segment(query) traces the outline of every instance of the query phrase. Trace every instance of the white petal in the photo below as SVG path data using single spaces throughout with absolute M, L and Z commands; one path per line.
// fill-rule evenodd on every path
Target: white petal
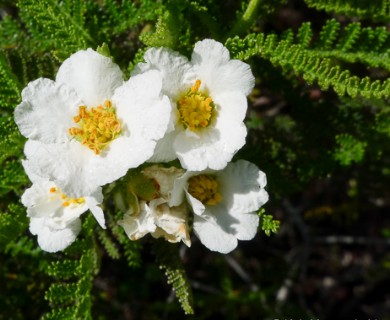
M 79 51 L 71 56 L 63 62 L 58 71 L 56 78 L 56 82 L 60 83 L 64 83 L 75 90 L 87 106 L 92 107 L 102 104 L 106 100 L 111 98 L 116 88 L 122 84 L 123 80 L 123 76 L 119 67 L 109 58 L 99 54 L 91 49 Z
M 79 219 L 75 220 L 65 228 L 58 230 L 54 230 L 50 228 L 46 225 L 46 218 L 31 218 L 30 223 L 30 232 L 33 234 L 38 236 L 38 243 L 42 250 L 53 253 L 59 251 L 63 250 L 73 243 L 81 229 L 81 224 Z
M 201 132 L 198 137 L 186 134 L 187 132 L 179 133 L 175 141 L 174 146 L 182 166 L 188 170 L 195 171 L 201 171 L 207 168 L 215 170 L 220 170 L 224 168 L 234 155 L 245 143 L 245 138 L 247 133 L 245 125 L 239 122 L 233 122 L 226 119 L 218 119 L 214 128 L 209 128 Z
M 194 70 L 199 78 L 204 81 L 212 96 L 229 92 L 238 92 L 246 96 L 250 94 L 254 87 L 255 83 L 255 79 L 248 64 L 238 60 L 230 60 L 227 64 L 215 67 L 216 68 L 212 72 L 203 65 L 196 66 Z
M 195 82 L 195 76 L 191 71 L 191 66 L 187 58 L 172 50 L 164 48 L 152 48 L 145 52 L 144 58 L 147 63 L 141 63 L 136 66 L 132 74 L 133 75 L 139 74 L 149 70 L 155 69 L 160 71 L 162 73 L 163 83 L 163 90 L 164 94 L 167 94 L 172 101 L 176 101 L 179 96 L 187 91 Z
M 35 183 L 29 188 L 24 192 L 21 198 L 23 205 L 27 207 L 27 212 L 29 217 L 35 217 L 35 218 L 52 216 L 59 210 L 63 209 L 61 199 L 51 200 L 50 197 L 50 189 L 55 186 L 55 184 L 46 180 L 42 180 L 42 181 Z
M 161 94 L 162 82 L 161 73 L 155 70 L 152 70 L 130 78 L 124 85 L 117 89 L 113 97 L 113 101 L 116 106 L 118 118 L 122 120 L 126 126 L 131 136 L 135 135 L 140 138 L 146 140 L 158 140 L 162 138 L 167 131 L 171 115 L 171 105 L 168 97 Z
M 228 50 L 220 43 L 214 40 L 210 39 L 206 39 L 202 41 L 198 41 L 195 45 L 192 55 L 191 62 L 195 65 L 200 65 L 209 66 L 209 69 L 219 65 L 223 65 L 227 63 L 230 59 L 230 55 Z
M 235 212 L 230 212 L 231 215 L 239 221 L 239 222 L 234 224 L 233 226 L 235 233 L 234 233 L 237 239 L 240 240 L 250 240 L 254 238 L 257 233 L 259 224 L 259 217 L 257 213 L 257 212 L 248 213 L 234 214 L 233 213 Z
M 186 191 L 186 198 L 192 209 L 195 215 L 202 215 L 206 209 L 205 205 L 202 202 L 195 198 L 190 194 Z
M 89 209 L 99 224 L 103 229 L 106 229 L 105 222 L 104 212 L 103 211 L 99 205 L 102 203 L 103 199 L 101 188 L 99 188 L 90 196 L 85 198 L 86 203 Z
M 77 198 L 90 194 L 99 186 L 92 180 L 94 173 L 89 171 L 88 164 L 88 157 L 95 156 L 93 152 L 76 141 L 65 144 L 44 144 L 31 140 L 27 140 L 24 151 L 26 156 L 29 161 L 29 165 L 32 171 L 39 176 L 41 176 L 53 181 L 68 197 Z
M 237 241 L 236 237 L 232 234 L 227 232 L 221 228 L 219 224 L 214 220 L 206 220 L 205 217 L 195 215 L 194 218 L 193 228 L 195 233 L 200 240 L 208 249 L 222 253 L 229 253 L 237 247 Z
M 152 140 L 139 139 L 136 135 L 128 137 L 120 137 L 110 143 L 110 145 L 105 152 L 98 156 L 94 155 L 90 158 L 83 171 L 84 178 L 88 185 L 97 186 L 102 186 L 108 183 L 110 183 L 124 176 L 130 168 L 135 168 L 146 161 L 152 155 L 156 143 Z
M 91 205 L 88 200 L 89 199 L 86 199 L 87 205 L 88 205 L 91 212 L 95 218 L 96 220 L 103 229 L 106 229 L 105 223 L 105 219 L 103 210 L 98 206 L 94 205 Z
M 48 79 L 41 78 L 29 83 L 27 87 L 22 92 L 22 102 L 15 108 L 15 121 L 21 132 L 25 137 L 37 140 L 46 143 L 63 142 L 68 140 L 68 129 L 74 125 L 73 118 L 77 113 L 78 107 L 82 102 L 77 95 L 72 89 Z
M 174 107 L 171 102 L 171 117 L 169 121 L 168 127 L 164 137 L 157 141 L 153 156 L 147 162 L 167 162 L 175 160 L 177 157 L 176 152 L 173 147 L 174 141 L 179 131 L 175 129 L 177 121 L 177 111 L 175 105 Z
M 173 147 L 174 142 L 176 138 L 177 134 L 176 132 L 169 132 L 161 139 L 157 142 L 154 152 L 153 156 L 147 161 L 150 162 L 154 163 L 163 162 L 169 162 L 175 160 L 177 157 L 176 152 Z
M 217 119 L 223 118 L 227 118 L 231 121 L 236 122 L 242 122 L 246 116 L 247 108 L 247 99 L 242 93 L 236 92 L 225 92 L 225 93 L 213 96 L 214 103 L 217 105 L 218 114 L 217 112 Z
M 203 82 L 209 91 L 211 95 L 215 95 L 225 92 L 237 91 L 242 93 L 246 96 L 252 91 L 255 79 L 250 69 L 250 66 L 238 60 L 230 60 L 230 56 L 228 50 L 220 43 L 210 39 L 207 39 L 196 43 L 192 56 L 192 61 L 197 78 Z
M 36 174 L 37 173 L 33 171 L 30 165 L 30 161 L 28 160 L 22 160 L 22 164 L 25 171 L 25 172 L 29 178 L 32 183 L 36 183 L 46 179 Z
M 188 172 L 185 173 L 181 176 L 175 179 L 173 183 L 173 187 L 170 194 L 169 201 L 169 206 L 179 206 L 184 200 L 186 196 L 186 191 L 185 191 L 188 186 L 188 179 L 192 176 L 190 172 L 186 171 Z
M 264 189 L 266 182 L 266 175 L 253 164 L 247 161 L 240 160 L 235 163 L 229 164 L 219 175 L 220 191 L 224 202 L 229 212 L 235 214 L 249 213 L 257 210 L 268 201 L 268 194 Z

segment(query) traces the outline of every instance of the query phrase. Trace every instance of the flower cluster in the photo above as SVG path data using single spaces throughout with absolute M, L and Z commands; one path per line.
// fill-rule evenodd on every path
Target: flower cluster
M 268 199 L 265 174 L 254 165 L 244 160 L 230 162 L 238 150 L 244 145 L 247 132 L 243 121 L 247 110 L 247 96 L 254 87 L 254 78 L 248 65 L 240 61 L 230 59 L 228 50 L 219 42 L 208 39 L 196 43 L 190 60 L 178 53 L 166 48 L 151 48 L 144 55 L 145 62 L 137 65 L 128 80 L 124 81 L 122 71 L 111 59 L 90 49 L 73 54 L 60 66 L 55 80 L 40 78 L 30 83 L 22 92 L 22 102 L 15 108 L 15 121 L 23 135 L 28 138 L 24 150 L 26 158 L 22 163 L 33 185 L 21 196 L 30 218 L 30 232 L 38 236 L 38 242 L 42 249 L 51 252 L 63 250 L 73 242 L 80 230 L 80 215 L 89 209 L 101 226 L 105 229 L 102 186 L 116 181 L 118 187 L 113 196 L 117 205 L 124 213 L 123 219 L 118 222 L 131 240 L 136 240 L 149 233 L 154 237 L 163 237 L 170 242 L 183 241 L 187 246 L 191 245 L 190 233 L 192 229 L 203 244 L 211 250 L 227 253 L 237 247 L 237 240 L 249 240 L 255 236 L 260 220 L 256 212 Z

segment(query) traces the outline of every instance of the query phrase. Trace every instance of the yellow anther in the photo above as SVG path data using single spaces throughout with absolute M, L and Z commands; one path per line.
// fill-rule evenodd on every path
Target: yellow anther
M 199 176 L 194 176 L 189 179 L 188 191 L 192 196 L 200 201 L 206 205 L 215 205 L 219 203 L 222 199 L 221 195 L 218 191 L 218 183 L 215 176 L 209 175 L 197 175 Z
M 193 131 L 203 128 L 207 127 L 210 123 L 215 113 L 215 107 L 212 98 L 203 93 L 198 92 L 201 84 L 201 80 L 196 80 L 196 82 L 186 94 L 179 99 L 177 103 L 177 107 L 179 115 L 179 121 L 183 124 L 185 128 L 188 128 Z
M 106 100 L 104 103 L 104 107 L 107 108 L 111 108 L 112 106 L 112 102 L 110 100 Z
M 121 131 L 121 124 L 116 115 L 115 110 L 112 106 L 111 101 L 107 100 L 103 104 L 88 110 L 86 106 L 80 106 L 78 115 L 73 118 L 74 122 L 79 124 L 79 127 L 72 127 L 68 129 L 69 134 L 81 143 L 94 151 L 95 154 L 100 154 L 102 149 L 104 149 L 109 143 L 120 135 Z
M 56 193 L 48 199 L 52 200 L 51 201 L 55 200 L 56 201 L 61 200 L 62 204 L 63 207 L 67 207 L 71 205 L 80 205 L 85 203 L 85 199 L 84 197 L 76 198 L 70 198 L 63 193 L 57 188 L 55 187 L 51 187 L 49 190 L 50 193 Z
M 194 93 L 196 93 L 198 90 L 201 84 L 201 82 L 198 78 L 198 80 L 196 80 L 195 85 L 191 87 L 191 91 Z
M 63 207 L 67 207 L 71 205 L 80 205 L 85 203 L 85 199 L 84 197 L 78 198 L 68 198 L 66 195 L 62 194 L 62 197 L 61 197 L 63 201 L 62 204 Z

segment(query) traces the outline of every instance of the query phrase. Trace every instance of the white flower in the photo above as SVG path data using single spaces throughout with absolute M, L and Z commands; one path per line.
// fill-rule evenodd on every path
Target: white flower
M 194 221 L 193 228 L 195 233 L 203 244 L 211 250 L 223 253 L 227 253 L 236 248 L 238 240 L 249 240 L 254 237 L 258 229 L 259 217 L 256 211 L 268 201 L 268 194 L 264 188 L 266 184 L 266 175 L 253 164 L 243 160 L 231 163 L 222 171 L 215 171 L 209 170 L 201 172 L 188 172 L 176 180 L 170 202 L 172 206 L 181 201 L 185 195 L 194 212 Z
M 52 182 L 39 177 L 30 171 L 28 161 L 24 161 L 23 165 L 33 184 L 30 188 L 26 190 L 22 196 L 22 202 L 27 208 L 27 214 L 30 219 L 30 232 L 34 235 L 38 235 L 38 243 L 41 248 L 48 252 L 56 252 L 64 249 L 74 242 L 81 228 L 80 215 L 89 210 L 91 211 L 102 228 L 105 228 L 105 221 L 103 212 L 99 205 L 103 200 L 101 188 L 97 188 L 93 193 L 88 196 L 77 198 L 71 198 L 62 193 L 60 189 Z
M 155 153 L 151 160 L 155 162 L 168 161 L 178 158 L 184 168 L 193 171 L 200 171 L 208 168 L 216 170 L 223 169 L 232 158 L 235 153 L 245 144 L 246 128 L 243 122 L 247 108 L 247 101 L 246 97 L 251 91 L 254 85 L 254 78 L 248 65 L 238 60 L 231 60 L 227 49 L 221 43 L 207 39 L 196 43 L 190 63 L 184 56 L 165 48 L 152 48 L 147 51 L 144 56 L 146 63 L 139 64 L 132 74 L 138 74 L 155 69 L 161 71 L 163 78 L 163 92 L 171 99 L 172 109 L 170 126 L 164 138 L 158 142 Z
M 168 206 L 169 199 L 175 180 L 182 175 L 185 171 L 174 167 L 166 168 L 154 165 L 144 169 L 142 172 L 145 177 L 154 181 L 157 187 L 157 198 L 148 202 L 144 201 L 140 201 L 139 206 L 139 212 L 133 212 L 136 208 L 132 208 L 125 214 L 124 218 L 120 223 L 131 240 L 136 240 L 144 236 L 149 233 L 156 238 L 163 237 L 170 242 L 177 242 L 182 241 L 189 247 L 191 244 L 188 228 L 188 216 L 189 210 L 185 203 L 179 202 L 174 206 Z
M 41 78 L 29 83 L 22 93 L 22 101 L 15 110 L 15 120 L 22 134 L 29 139 L 25 147 L 25 153 L 30 162 L 31 169 L 38 175 L 52 181 L 69 196 L 77 198 L 94 191 L 97 187 L 116 180 L 125 174 L 129 168 L 137 167 L 152 156 L 157 140 L 163 137 L 167 129 L 171 110 L 169 99 L 161 94 L 162 78 L 158 71 L 147 72 L 132 78 L 124 83 L 122 73 L 117 65 L 109 58 L 89 49 L 74 54 L 63 63 L 59 69 L 55 81 Z

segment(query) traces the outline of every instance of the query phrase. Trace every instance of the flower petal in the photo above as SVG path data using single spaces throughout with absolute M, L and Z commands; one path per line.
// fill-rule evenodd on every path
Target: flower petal
M 215 170 L 220 170 L 224 168 L 234 155 L 245 143 L 245 138 L 247 133 L 245 125 L 239 122 L 233 122 L 228 119 L 219 119 L 214 128 L 206 129 L 197 136 L 187 134 L 187 132 L 183 132 L 178 134 L 174 144 L 177 154 L 182 166 L 188 170 L 195 171 L 201 171 L 207 168 Z
M 242 122 L 246 116 L 247 108 L 247 100 L 246 96 L 239 92 L 225 92 L 225 93 L 213 96 L 213 100 L 217 107 L 217 118 L 219 121 L 226 118 L 234 122 Z
M 257 212 L 248 213 L 244 213 L 238 214 L 234 212 L 230 212 L 231 216 L 238 220 L 238 222 L 233 225 L 233 227 L 235 231 L 235 237 L 239 240 L 250 240 L 254 238 L 257 233 L 259 224 L 259 217 L 257 213 Z
M 195 82 L 195 76 L 191 71 L 191 64 L 189 63 L 187 58 L 176 52 L 166 48 L 152 48 L 147 50 L 144 56 L 146 63 L 141 63 L 137 65 L 132 73 L 134 75 L 142 73 L 148 70 L 156 69 L 162 73 L 163 83 L 163 92 L 169 96 L 172 101 L 176 101 L 181 93 L 185 93 Z
M 221 188 L 221 193 L 227 208 L 233 215 L 252 212 L 257 210 L 268 201 L 268 194 L 264 188 L 266 184 L 266 175 L 253 164 L 247 161 L 240 160 L 235 163 L 229 164 L 224 171 L 221 172 L 218 177 Z
M 38 243 L 42 250 L 53 253 L 59 251 L 63 250 L 73 243 L 81 229 L 80 219 L 75 220 L 70 224 L 66 228 L 57 230 L 56 229 L 52 229 L 46 225 L 46 218 L 31 218 L 30 223 L 30 232 L 34 235 L 38 235 Z
M 191 61 L 194 66 L 194 71 L 199 79 L 203 82 L 212 96 L 225 92 L 239 91 L 246 96 L 253 90 L 255 80 L 249 65 L 238 60 L 230 60 L 229 51 L 220 43 L 210 39 L 207 39 L 196 43 L 192 56 L 192 60 Z
M 202 202 L 195 198 L 190 194 L 186 191 L 185 194 L 186 194 L 186 198 L 192 209 L 195 215 L 201 215 L 205 212 L 206 208 L 204 204 Z
M 161 73 L 155 70 L 151 70 L 142 74 L 132 77 L 122 86 L 116 90 L 113 100 L 117 108 L 117 115 L 126 125 L 131 137 L 136 135 L 138 139 L 149 140 L 159 140 L 164 136 L 168 128 L 171 114 L 171 105 L 168 97 L 161 94 L 162 82 Z
M 170 133 L 166 133 L 164 137 L 158 141 L 155 148 L 154 153 L 152 157 L 148 159 L 148 162 L 154 163 L 163 162 L 169 162 L 175 160 L 177 157 L 176 152 L 173 147 L 174 142 L 176 138 L 176 132 L 168 132 Z
M 111 59 L 100 54 L 89 48 L 88 50 L 78 51 L 63 62 L 58 71 L 56 78 L 56 82 L 60 83 L 64 83 L 68 86 L 74 89 L 86 105 L 90 107 L 101 105 L 106 100 L 110 100 L 115 90 L 115 89 L 123 83 L 123 76 L 120 69 Z
M 229 253 L 237 247 L 237 241 L 236 237 L 232 234 L 223 230 L 219 224 L 213 219 L 206 219 L 206 217 L 202 216 L 195 215 L 194 218 L 193 228 L 195 233 L 200 240 L 208 249 L 222 253 Z
M 23 205 L 27 207 L 27 213 L 29 217 L 34 217 L 36 218 L 53 216 L 57 210 L 61 209 L 62 201 L 52 201 L 48 198 L 50 189 L 56 186 L 54 183 L 46 180 L 41 181 L 33 184 L 30 188 L 26 189 L 21 198 Z
M 105 222 L 104 212 L 103 211 L 99 205 L 103 202 L 103 196 L 101 188 L 99 188 L 94 192 L 93 192 L 91 196 L 85 197 L 85 200 L 88 207 L 91 212 L 99 224 L 103 229 L 106 229 Z
M 21 132 L 25 137 L 47 143 L 52 143 L 56 142 L 60 143 L 68 140 L 68 130 L 73 124 L 73 116 L 77 113 L 78 107 L 81 103 L 80 99 L 72 89 L 48 79 L 40 78 L 30 83 L 22 92 L 22 102 L 16 107 L 14 115 L 16 124 Z
M 94 157 L 93 152 L 76 141 L 72 141 L 66 144 L 44 144 L 31 140 L 27 140 L 24 151 L 26 156 L 29 161 L 29 166 L 32 172 L 37 175 L 53 181 L 68 197 L 77 198 L 90 194 L 98 187 L 93 180 L 95 173 L 86 166 L 88 162 L 88 157 Z
M 220 43 L 214 40 L 210 39 L 204 39 L 206 40 L 199 41 L 195 44 L 191 59 L 192 64 L 197 65 L 203 65 L 205 69 L 207 66 L 210 68 L 217 66 L 226 64 L 230 59 L 230 55 L 228 50 Z

